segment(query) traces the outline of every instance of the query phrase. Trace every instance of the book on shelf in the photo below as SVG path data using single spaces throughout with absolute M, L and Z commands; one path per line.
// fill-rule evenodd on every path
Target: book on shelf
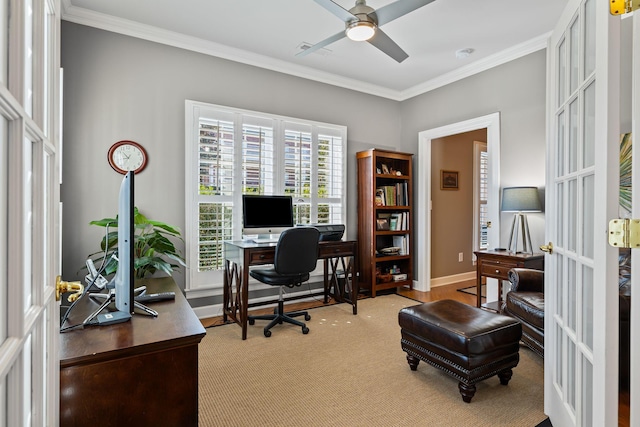
M 393 241 L 393 246 L 396 247 L 400 248 L 398 255 L 409 255 L 409 242 L 408 235 L 399 235 L 397 236 L 393 236 L 392 243 Z

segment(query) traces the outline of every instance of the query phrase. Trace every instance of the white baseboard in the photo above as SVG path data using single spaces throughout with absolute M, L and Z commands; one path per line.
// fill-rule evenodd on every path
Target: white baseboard
M 475 269 L 474 271 L 436 278 L 431 278 L 431 286 L 434 287 L 447 285 L 459 282 L 472 280 L 477 278 Z

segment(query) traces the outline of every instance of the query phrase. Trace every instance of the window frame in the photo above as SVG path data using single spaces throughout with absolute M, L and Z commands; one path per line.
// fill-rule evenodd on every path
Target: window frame
M 312 188 L 311 197 L 305 198 L 303 204 L 310 203 L 312 219 L 317 217 L 319 204 L 328 200 L 339 205 L 339 215 L 342 223 L 346 223 L 347 157 L 347 127 L 343 126 L 212 104 L 190 100 L 185 100 L 185 252 L 187 264 L 185 290 L 189 298 L 203 297 L 221 294 L 223 286 L 223 270 L 199 271 L 199 206 L 206 200 L 230 201 L 235 206 L 242 207 L 242 136 L 243 124 L 266 123 L 273 125 L 274 165 L 274 194 L 284 194 L 285 130 L 312 132 L 312 165 L 318 165 L 318 135 L 340 138 L 342 154 L 341 175 L 341 191 L 339 196 L 321 200 L 317 194 L 318 169 L 314 168 L 312 172 Z M 234 132 L 234 175 L 232 196 L 202 196 L 199 191 L 199 165 L 200 118 L 215 118 L 219 120 L 227 120 L 233 122 Z M 232 229 L 233 240 L 241 239 L 242 227 L 241 208 L 233 212 Z M 294 197 L 294 206 L 299 198 Z

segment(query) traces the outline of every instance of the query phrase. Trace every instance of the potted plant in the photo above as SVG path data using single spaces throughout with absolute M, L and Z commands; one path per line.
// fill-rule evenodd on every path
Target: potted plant
M 157 271 L 162 271 L 170 275 L 181 265 L 186 267 L 184 259 L 170 239 L 175 238 L 182 239 L 179 229 L 165 223 L 147 219 L 135 206 L 134 211 L 134 263 L 135 279 L 141 279 L 151 276 Z M 109 231 L 103 238 L 100 245 L 102 249 L 88 256 L 90 257 L 98 267 L 102 265 L 102 259 L 107 260 L 102 272 L 103 276 L 116 273 L 118 262 L 112 255 L 117 251 L 118 242 L 117 225 L 117 218 L 105 218 L 100 220 L 90 222 L 90 224 L 103 227 L 109 227 Z M 111 227 L 115 231 L 110 231 Z

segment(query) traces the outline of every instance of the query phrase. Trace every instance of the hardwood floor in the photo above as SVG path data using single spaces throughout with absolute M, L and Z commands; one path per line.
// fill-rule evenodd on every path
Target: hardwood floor
M 468 281 L 460 282 L 453 284 L 435 287 L 430 292 L 424 292 L 402 288 L 397 291 L 398 294 L 421 302 L 429 302 L 444 299 L 451 299 L 474 306 L 476 305 L 476 296 L 471 294 L 459 292 L 458 289 L 476 285 L 475 279 Z M 629 394 L 624 392 L 619 395 L 619 427 L 629 427 Z M 286 306 L 288 311 L 303 310 L 323 306 L 322 298 L 316 301 L 289 303 Z M 224 324 L 221 317 L 214 317 L 216 318 L 200 319 L 205 328 Z M 271 313 L 273 308 L 265 308 L 267 309 L 252 310 L 251 314 Z M 335 304 L 335 301 L 330 301 L 329 304 Z M 367 299 L 367 296 L 362 297 Z

